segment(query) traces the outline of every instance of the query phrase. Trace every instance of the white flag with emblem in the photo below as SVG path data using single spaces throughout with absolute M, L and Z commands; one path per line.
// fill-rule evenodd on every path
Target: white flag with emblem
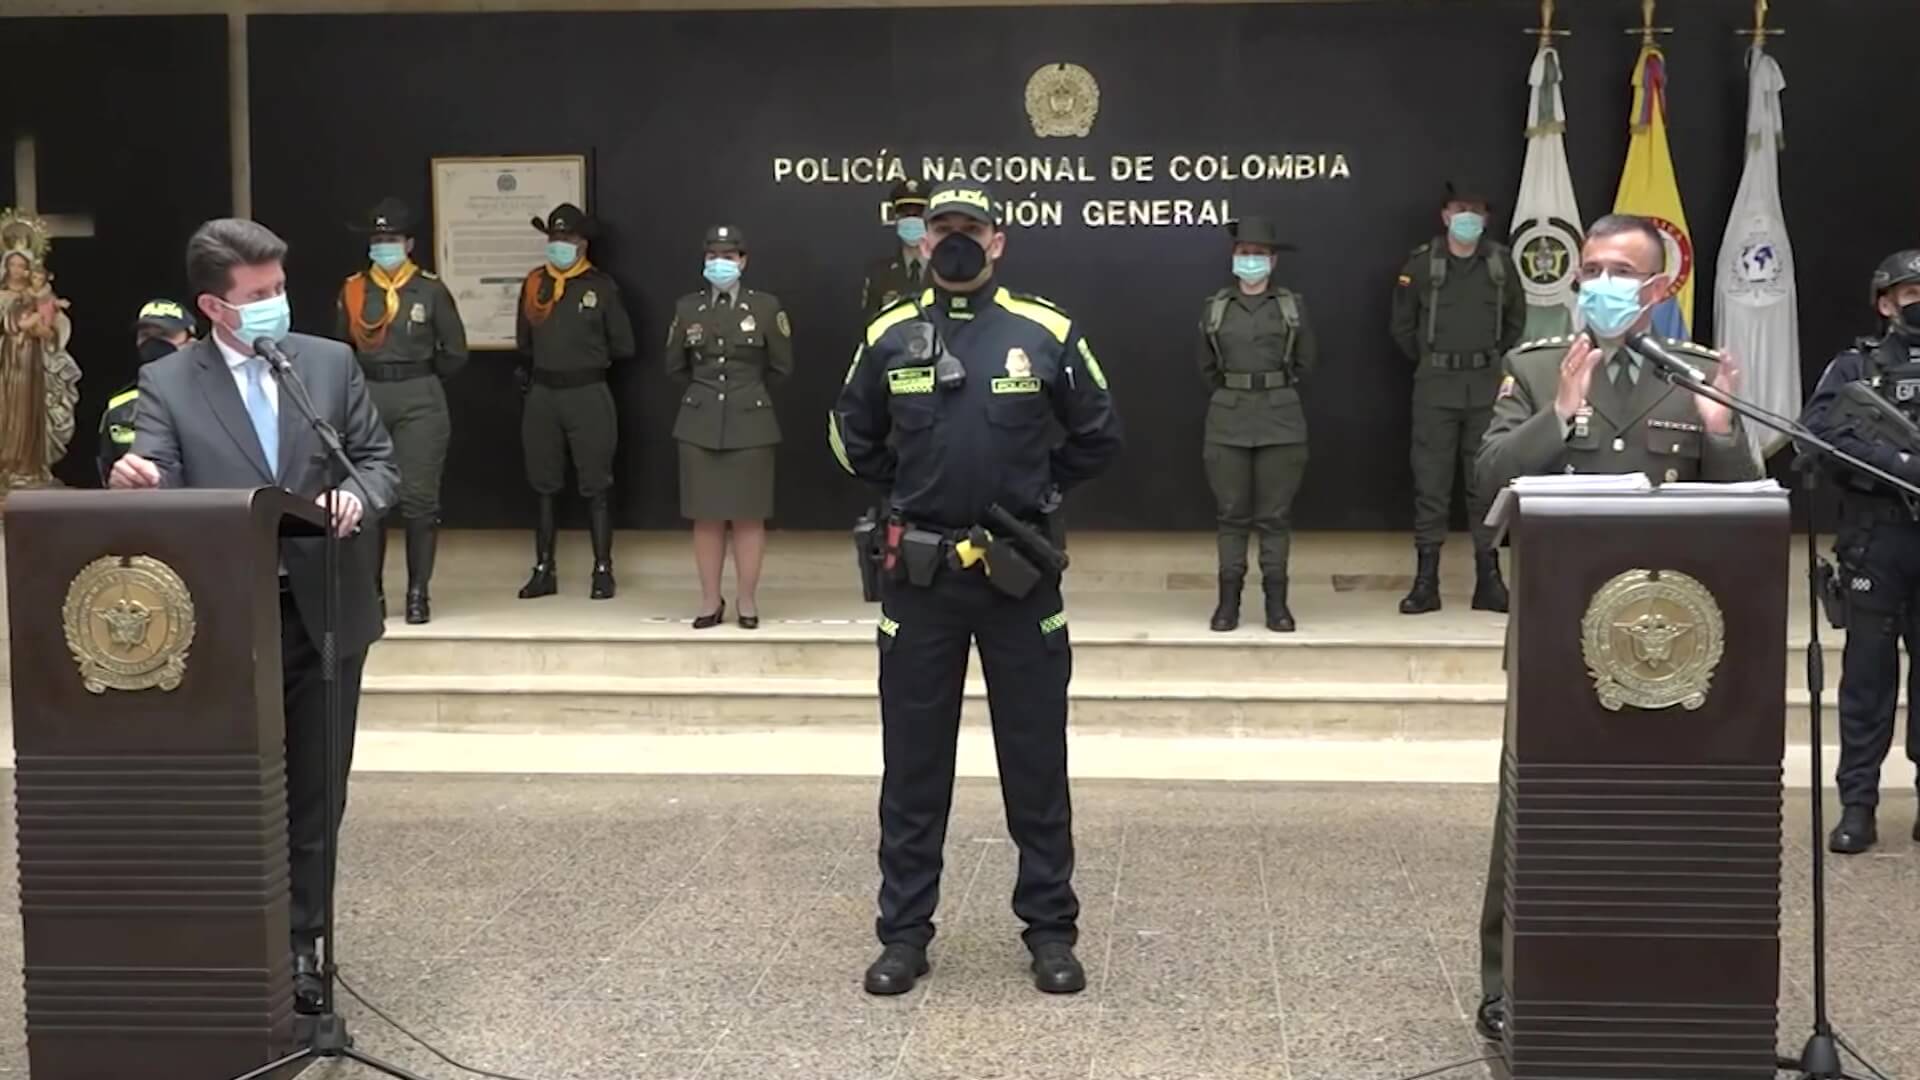
M 1568 333 L 1573 325 L 1574 295 L 1573 282 L 1584 232 L 1565 151 L 1565 112 L 1558 50 L 1544 45 L 1536 54 L 1529 76 L 1531 91 L 1526 134 L 1528 142 L 1524 168 L 1512 218 L 1511 248 L 1528 303 L 1525 340 L 1533 340 Z
M 1756 46 L 1748 54 L 1750 85 L 1745 168 L 1720 250 L 1715 307 L 1716 347 L 1729 351 L 1744 370 L 1743 392 L 1765 408 L 1790 416 L 1799 414 L 1802 405 L 1796 286 L 1793 255 L 1783 215 L 1779 183 L 1778 152 L 1782 144 L 1783 120 L 1780 96 L 1785 84 L 1778 63 Z M 1785 437 L 1753 424 L 1752 436 L 1763 457 L 1784 445 Z

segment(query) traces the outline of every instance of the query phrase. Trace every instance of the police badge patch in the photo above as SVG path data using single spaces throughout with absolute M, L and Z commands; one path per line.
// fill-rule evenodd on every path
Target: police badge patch
M 758 329 L 758 324 L 752 315 L 748 314 L 739 322 L 739 328 L 742 333 L 752 334 Z
M 428 320 L 428 315 L 425 304 L 416 302 L 412 306 L 410 316 L 412 322 L 418 324 L 425 324 Z
M 597 292 L 593 290 L 587 290 L 581 298 L 580 308 L 584 310 L 597 308 L 598 304 Z
M 1020 379 L 1031 377 L 1032 369 L 1029 356 L 1021 348 L 1015 347 L 1009 350 L 1005 363 L 1006 374 L 1009 378 Z

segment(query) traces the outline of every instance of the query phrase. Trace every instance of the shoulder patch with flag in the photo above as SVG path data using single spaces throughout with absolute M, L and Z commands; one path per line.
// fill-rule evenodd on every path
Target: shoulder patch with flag
M 1498 390 L 1497 398 L 1502 399 L 1513 397 L 1516 392 L 1516 378 L 1510 374 L 1505 376 Z
M 1412 285 L 1414 280 L 1413 276 L 1403 273 L 1398 276 L 1397 283 L 1399 286 L 1404 287 Z

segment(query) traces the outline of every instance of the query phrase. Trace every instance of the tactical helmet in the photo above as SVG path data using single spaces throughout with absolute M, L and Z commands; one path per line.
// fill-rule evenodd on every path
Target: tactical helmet
M 1893 254 L 1884 259 L 1872 276 L 1870 304 L 1877 306 L 1879 299 L 1888 291 L 1900 285 L 1920 282 L 1920 250 L 1908 249 Z

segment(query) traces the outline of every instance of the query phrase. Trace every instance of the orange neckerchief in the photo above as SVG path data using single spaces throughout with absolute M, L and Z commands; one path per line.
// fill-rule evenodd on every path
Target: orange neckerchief
M 567 281 L 591 270 L 591 263 L 582 257 L 571 269 L 561 271 L 547 264 L 530 272 L 524 282 L 522 303 L 524 312 L 530 323 L 536 326 L 544 323 L 564 294 Z M 551 297 L 543 304 L 538 298 L 539 284 L 543 275 L 552 279 L 554 283 Z
M 379 348 L 385 341 L 389 327 L 397 316 L 399 307 L 398 290 L 418 274 L 418 267 L 409 259 L 391 279 L 378 265 L 370 266 L 367 272 L 349 279 L 342 302 L 349 317 L 351 335 L 360 351 L 369 351 Z M 366 284 L 370 280 L 385 291 L 385 305 L 383 317 L 376 323 L 364 322 Z

